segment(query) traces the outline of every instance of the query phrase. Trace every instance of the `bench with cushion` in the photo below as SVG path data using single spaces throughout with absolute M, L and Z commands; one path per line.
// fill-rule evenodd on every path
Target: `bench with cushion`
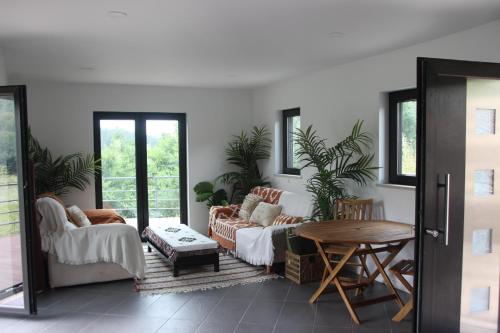
M 180 268 L 191 266 L 213 264 L 215 273 L 219 271 L 219 261 L 218 246 L 217 242 L 199 233 L 183 224 L 167 223 L 162 226 L 148 227 L 143 231 L 142 236 L 148 243 L 148 250 L 150 253 L 152 247 L 159 252 L 162 257 L 173 267 L 173 276 L 178 277 Z

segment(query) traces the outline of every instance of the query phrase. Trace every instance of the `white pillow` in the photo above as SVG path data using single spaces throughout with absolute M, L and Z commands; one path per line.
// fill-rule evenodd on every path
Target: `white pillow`
M 72 219 L 76 224 L 79 227 L 83 227 L 90 226 L 92 225 L 90 221 L 83 211 L 78 207 L 78 206 L 74 205 L 67 208 L 66 208 L 69 213 L 70 214 Z
M 255 209 L 250 217 L 249 221 L 253 223 L 258 223 L 266 227 L 272 225 L 277 216 L 281 213 L 282 206 L 275 205 L 263 202 L 260 202 Z
M 47 197 L 43 197 L 36 201 L 36 206 L 38 211 L 41 216 L 40 227 L 40 233 L 43 235 L 49 233 L 57 233 L 61 234 L 65 231 L 70 230 L 76 228 L 72 223 L 68 221 L 64 207 L 57 201 L 51 198 Z
M 254 210 L 257 206 L 258 204 L 264 200 L 263 198 L 257 195 L 250 193 L 248 194 L 247 194 L 242 204 L 238 214 L 239 217 L 245 219 L 245 220 L 249 220 Z

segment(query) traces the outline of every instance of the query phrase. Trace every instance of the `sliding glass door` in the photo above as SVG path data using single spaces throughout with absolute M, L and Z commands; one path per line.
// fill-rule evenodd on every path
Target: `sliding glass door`
M 169 223 L 187 223 L 186 204 L 186 145 L 185 114 L 149 113 L 94 112 L 95 153 L 101 164 L 101 171 L 96 180 L 96 201 L 97 207 L 114 209 L 125 218 L 127 223 L 135 227 L 141 232 L 148 225 L 160 226 Z
M 31 174 L 28 170 L 27 153 L 27 124 L 24 86 L 0 87 L 0 312 L 36 313 L 36 307 L 32 285 L 33 287 L 31 240 L 32 231 L 31 206 L 33 202 L 33 197 L 31 189 Z

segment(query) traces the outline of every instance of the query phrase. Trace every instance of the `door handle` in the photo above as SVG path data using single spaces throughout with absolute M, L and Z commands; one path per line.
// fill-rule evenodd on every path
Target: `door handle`
M 435 238 L 438 238 L 439 234 L 439 231 L 438 230 L 430 229 L 425 229 L 425 232 Z
M 443 183 L 438 183 L 438 187 L 444 187 L 445 192 L 444 203 L 445 212 L 444 213 L 444 242 L 445 246 L 449 246 L 449 236 L 450 214 L 450 190 L 451 178 L 451 174 L 447 173 L 446 175 L 445 173 L 445 182 Z

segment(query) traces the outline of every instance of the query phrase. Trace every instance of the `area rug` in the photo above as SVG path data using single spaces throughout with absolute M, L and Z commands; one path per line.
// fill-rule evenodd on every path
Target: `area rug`
M 173 270 L 165 262 L 162 258 L 154 252 L 149 253 L 145 253 L 147 269 L 146 267 L 146 279 L 136 281 L 136 290 L 142 293 L 155 294 L 188 292 L 218 288 L 223 288 L 238 285 L 263 282 L 267 280 L 279 278 L 278 274 L 266 274 L 265 269 L 261 266 L 253 266 L 246 263 L 229 255 L 219 254 L 220 272 L 213 272 L 213 265 L 199 266 L 179 270 L 179 277 L 173 277 Z

